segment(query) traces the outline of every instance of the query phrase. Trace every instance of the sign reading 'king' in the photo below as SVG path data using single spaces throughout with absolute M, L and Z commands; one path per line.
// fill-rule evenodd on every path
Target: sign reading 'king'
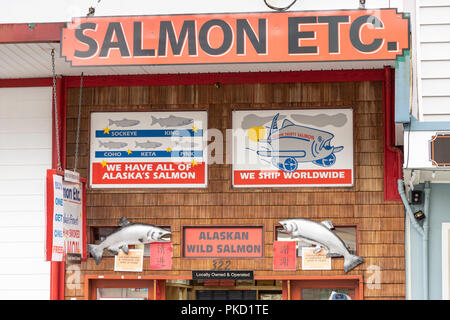
M 62 40 L 61 55 L 74 66 L 153 65 L 174 65 L 191 64 L 297 62 L 377 60 L 395 60 L 404 50 L 409 49 L 409 20 L 394 9 L 382 9 L 378 10 L 356 10 L 268 13 L 210 14 L 194 15 L 77 18 L 62 29 Z

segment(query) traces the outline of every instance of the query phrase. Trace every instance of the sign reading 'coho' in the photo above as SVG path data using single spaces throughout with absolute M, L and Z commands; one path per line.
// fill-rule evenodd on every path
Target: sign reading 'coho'
M 394 9 L 381 9 L 377 10 L 354 10 L 270 13 L 209 14 L 195 15 L 151 16 L 79 18 L 68 24 L 62 31 L 62 55 L 75 66 L 118 65 L 168 65 L 191 64 L 241 63 L 296 62 L 374 60 L 395 60 L 405 49 L 409 49 L 409 20 Z

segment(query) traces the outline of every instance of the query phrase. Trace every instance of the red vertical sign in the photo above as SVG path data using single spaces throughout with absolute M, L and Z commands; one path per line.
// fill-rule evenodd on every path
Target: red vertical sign
M 64 174 L 54 169 L 48 169 L 46 177 L 46 236 L 45 253 L 46 261 L 63 261 L 66 253 L 81 253 L 82 260 L 85 261 L 87 257 L 86 216 L 86 179 L 80 179 L 80 186 L 75 189 L 75 184 L 69 184 L 63 180 Z M 73 211 L 67 203 L 77 204 L 77 200 L 81 207 L 81 212 Z M 69 249 L 68 241 L 73 243 L 72 238 L 79 238 L 76 246 L 77 250 Z M 74 189 L 78 192 L 76 198 Z M 81 222 L 77 221 L 81 218 Z
M 171 242 L 156 242 L 150 244 L 150 270 L 172 270 L 172 246 Z
M 273 258 L 273 270 L 296 270 L 296 241 L 274 241 Z

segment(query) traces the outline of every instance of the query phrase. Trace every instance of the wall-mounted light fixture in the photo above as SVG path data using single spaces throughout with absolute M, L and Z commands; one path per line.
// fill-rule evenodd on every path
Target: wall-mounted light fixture
M 411 204 L 415 205 L 419 205 L 422 204 L 423 194 L 423 192 L 419 190 L 414 190 L 412 191 L 411 192 Z
M 96 7 L 101 1 L 102 0 L 96 0 L 97 2 L 95 6 L 93 5 L 92 4 L 90 8 L 89 6 L 88 12 L 86 16 L 87 17 L 91 17 L 95 15 L 95 11 Z
M 87 13 L 86 17 L 90 17 L 94 15 L 95 13 L 95 9 L 94 7 L 90 7 L 88 10 L 88 15 Z
M 359 0 L 360 5 L 359 3 L 359 9 L 365 9 L 365 7 L 366 1 L 364 0 Z
M 277 7 L 272 5 L 268 3 L 268 0 L 264 0 L 265 5 L 271 9 L 273 10 L 280 11 L 285 11 L 287 10 L 295 4 L 297 0 L 293 0 L 290 4 L 284 7 Z
M 414 213 L 414 218 L 418 221 L 425 219 L 426 217 L 422 210 L 420 210 Z

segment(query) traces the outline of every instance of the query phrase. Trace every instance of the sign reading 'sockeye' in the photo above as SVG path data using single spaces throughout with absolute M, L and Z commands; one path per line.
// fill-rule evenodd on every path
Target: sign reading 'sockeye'
M 394 9 L 381 9 L 379 10 L 356 10 L 268 13 L 217 14 L 161 16 L 108 17 L 76 19 L 62 30 L 62 55 L 75 66 L 118 65 L 166 65 L 189 64 L 293 62 L 375 60 L 393 60 L 403 54 L 403 50 L 409 49 L 409 21 Z

